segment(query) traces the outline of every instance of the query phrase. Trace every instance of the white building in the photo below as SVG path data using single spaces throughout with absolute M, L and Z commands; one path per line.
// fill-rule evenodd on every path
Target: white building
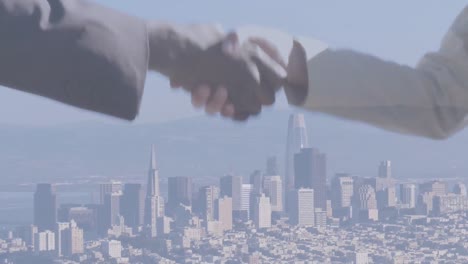
M 272 210 L 271 209 L 270 198 L 265 196 L 263 193 L 260 197 L 256 197 L 253 219 L 255 224 L 257 228 L 270 228 L 271 226 L 271 214 Z
M 247 217 L 247 219 L 250 219 L 249 212 L 250 214 L 250 204 L 253 187 L 251 184 L 242 184 L 241 195 L 241 210 Z
M 233 222 L 232 220 L 233 216 L 232 214 L 233 210 L 233 202 L 231 197 L 229 197 L 225 196 L 225 197 L 217 199 L 215 203 L 215 219 L 221 222 L 224 231 L 232 230 Z
M 315 222 L 315 218 L 314 195 L 314 189 L 300 189 L 292 191 L 290 202 L 290 221 L 292 225 L 303 226 L 314 226 Z
M 54 251 L 55 249 L 55 233 L 51 231 L 47 230 L 46 231 L 35 234 L 34 241 L 34 252 L 50 251 Z
M 122 250 L 121 242 L 116 240 L 111 240 L 107 241 L 104 241 L 102 244 L 102 252 L 109 258 L 121 258 L 121 254 Z

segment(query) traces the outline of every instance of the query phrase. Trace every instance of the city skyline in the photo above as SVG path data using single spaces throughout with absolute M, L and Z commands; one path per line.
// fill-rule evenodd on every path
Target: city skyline
M 261 242 L 265 239 L 273 241 L 283 235 L 303 236 L 314 244 L 313 235 L 325 234 L 334 241 L 336 235 L 343 234 L 360 236 L 367 230 L 385 230 L 386 225 L 392 226 L 399 225 L 411 234 L 413 225 L 430 227 L 431 219 L 449 219 L 457 228 L 467 225 L 468 199 L 465 185 L 460 182 L 453 184 L 438 180 L 409 183 L 392 177 L 393 163 L 387 159 L 373 165 L 376 169 L 373 177 L 361 177 L 342 172 L 333 174 L 327 171 L 328 154 L 316 148 L 301 136 L 307 133 L 301 116 L 291 116 L 296 141 L 301 142 L 295 151 L 290 150 L 290 134 L 287 139 L 286 155 L 292 154 L 294 185 L 287 192 L 280 172 L 276 156 L 265 156 L 264 170 L 255 170 L 248 175 L 228 174 L 220 177 L 217 183 L 206 185 L 189 176 L 166 177 L 160 175 L 155 146 L 151 146 L 149 167 L 146 175 L 137 182 L 113 180 L 99 184 L 99 202 L 86 204 L 57 202 L 56 187 L 53 183 L 38 184 L 34 197 L 34 225 L 20 226 L 7 232 L 7 239 L 0 242 L 4 247 L 36 257 L 52 258 L 89 263 L 106 263 L 111 260 L 126 263 L 148 259 L 162 261 L 169 263 L 182 262 L 189 250 L 197 254 L 191 254 L 191 263 L 227 260 L 255 263 L 271 260 L 271 255 L 291 261 L 297 260 L 303 255 L 322 262 L 331 260 L 363 264 L 380 262 L 389 258 L 370 246 L 350 250 L 336 242 L 337 250 L 342 250 L 344 255 L 336 255 L 331 251 L 325 255 L 317 254 L 316 249 L 299 253 L 278 255 Z M 457 247 L 464 239 L 453 241 L 452 255 L 440 255 L 437 259 L 465 260 L 464 255 L 459 253 Z M 301 242 L 290 237 L 288 240 L 293 253 Z M 236 244 L 240 249 L 229 253 L 229 244 Z M 250 242 L 242 244 L 244 235 L 250 237 Z M 217 257 L 202 254 L 217 251 Z M 419 259 L 417 253 L 407 261 Z M 167 185 L 160 184 L 163 179 L 167 179 Z M 288 245 L 279 243 L 276 247 L 283 247 Z M 218 238 L 229 242 L 225 245 Z M 286 159 L 284 168 L 290 160 Z M 168 191 L 161 190 L 163 185 Z M 140 248 L 134 248 L 135 242 Z

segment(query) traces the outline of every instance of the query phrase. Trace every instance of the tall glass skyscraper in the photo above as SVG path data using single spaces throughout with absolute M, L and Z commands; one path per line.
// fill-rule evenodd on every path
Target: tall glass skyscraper
M 285 193 L 295 189 L 294 178 L 295 177 L 294 170 L 294 155 L 299 152 L 303 148 L 309 147 L 308 136 L 304 118 L 303 114 L 292 114 L 289 119 L 288 126 L 287 138 L 285 160 L 285 172 L 284 176 L 283 181 L 285 188 Z
M 57 220 L 57 206 L 55 186 L 48 184 L 37 184 L 36 190 L 34 194 L 34 224 L 38 227 L 39 231 L 50 230 L 54 230 Z

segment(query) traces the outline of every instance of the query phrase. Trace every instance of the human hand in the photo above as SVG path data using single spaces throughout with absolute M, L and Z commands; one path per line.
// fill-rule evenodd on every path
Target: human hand
M 206 26 L 190 26 L 186 28 L 162 28 L 158 26 L 150 36 L 150 45 L 153 45 L 150 60 L 150 67 L 162 73 L 171 79 L 171 86 L 175 88 L 182 87 L 191 93 L 194 106 L 205 106 L 207 113 L 213 114 L 219 112 L 224 116 L 238 120 L 244 120 L 251 116 L 259 113 L 263 105 L 271 105 L 274 101 L 274 93 L 281 85 L 281 80 L 286 75 L 284 69 L 266 56 L 255 46 L 248 43 L 240 45 L 236 34 L 224 35 L 214 27 Z
M 287 76 L 283 83 L 285 92 L 289 102 L 295 105 L 302 105 L 302 104 L 307 96 L 309 83 L 308 77 L 307 66 L 306 52 L 303 46 L 298 41 L 294 40 L 291 52 L 290 52 L 287 65 L 283 67 L 287 70 Z M 256 37 L 252 37 L 249 41 L 257 45 L 269 56 L 281 65 L 285 65 L 281 58 L 279 51 L 276 48 L 273 43 L 263 38 Z

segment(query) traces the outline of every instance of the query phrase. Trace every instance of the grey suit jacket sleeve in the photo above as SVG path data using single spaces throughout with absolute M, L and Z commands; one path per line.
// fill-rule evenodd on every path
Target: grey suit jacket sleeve
M 353 120 L 362 121 L 388 130 L 438 139 L 446 138 L 468 125 L 468 7 L 466 7 L 457 18 L 446 35 L 438 51 L 426 54 L 421 60 L 417 67 L 413 68 L 382 60 L 372 56 L 348 50 L 327 50 L 308 61 L 309 82 L 310 86 L 308 96 L 303 106 L 309 109 Z
M 138 113 L 148 66 L 149 48 L 146 22 L 85 0 L 0 0 L 0 85 L 43 96 L 78 107 L 130 120 L 134 119 Z

